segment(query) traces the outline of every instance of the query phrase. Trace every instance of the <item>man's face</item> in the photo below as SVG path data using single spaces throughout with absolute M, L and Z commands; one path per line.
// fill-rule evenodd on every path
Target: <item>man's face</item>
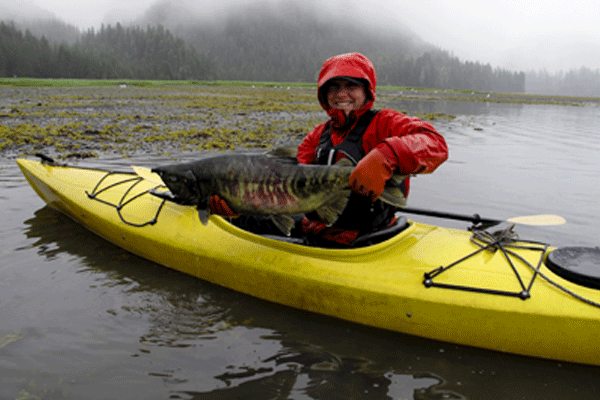
M 360 85 L 341 79 L 335 79 L 328 85 L 327 98 L 328 104 L 330 108 L 342 110 L 346 116 L 353 110 L 360 109 L 366 102 L 367 97 L 364 86 Z

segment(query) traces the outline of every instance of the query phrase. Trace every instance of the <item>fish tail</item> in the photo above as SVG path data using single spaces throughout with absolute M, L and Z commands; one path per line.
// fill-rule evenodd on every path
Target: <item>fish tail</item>
M 384 202 L 399 208 L 404 208 L 407 204 L 407 200 L 405 195 L 402 191 L 399 186 L 404 180 L 407 176 L 400 175 L 395 173 L 392 178 L 388 181 L 380 198 Z

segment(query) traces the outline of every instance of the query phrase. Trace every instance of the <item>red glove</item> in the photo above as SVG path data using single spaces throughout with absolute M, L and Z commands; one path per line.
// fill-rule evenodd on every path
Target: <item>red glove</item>
M 393 176 L 394 168 L 386 156 L 379 149 L 375 148 L 360 160 L 351 175 L 349 180 L 351 190 L 368 197 L 373 201 L 380 197 L 384 190 L 385 184 Z
M 217 195 L 211 195 L 209 201 L 209 205 L 211 214 L 220 215 L 220 216 L 230 218 L 235 217 L 239 217 L 239 214 L 233 211 L 225 201 Z

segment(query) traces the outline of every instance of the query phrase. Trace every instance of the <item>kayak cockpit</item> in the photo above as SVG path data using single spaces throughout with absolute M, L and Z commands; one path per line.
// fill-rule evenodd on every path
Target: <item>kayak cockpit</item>
M 391 225 L 383 229 L 361 235 L 353 242 L 351 246 L 344 246 L 344 248 L 357 248 L 370 246 L 380 243 L 393 237 L 400 233 L 409 227 L 410 223 L 406 217 L 398 215 L 395 222 Z M 269 233 L 271 234 L 260 234 L 264 237 L 289 243 L 314 247 L 323 247 L 308 242 L 305 238 L 296 236 L 288 236 Z
M 550 252 L 546 260 L 547 267 L 555 273 L 563 278 L 572 282 L 589 288 L 600 289 L 600 247 L 561 247 Z

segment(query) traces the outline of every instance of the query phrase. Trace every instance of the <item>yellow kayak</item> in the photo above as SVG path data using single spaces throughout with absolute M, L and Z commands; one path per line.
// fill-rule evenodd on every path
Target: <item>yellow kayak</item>
M 559 271 L 563 263 L 582 254 L 571 248 L 557 249 L 538 243 L 514 239 L 508 230 L 501 233 L 473 232 L 434 226 L 401 219 L 397 234 L 377 244 L 347 249 L 323 249 L 254 234 L 239 229 L 220 217 L 212 216 L 206 226 L 202 225 L 194 207 L 178 205 L 151 194 L 151 190 L 160 190 L 156 184 L 133 173 L 64 166 L 20 159 L 16 161 L 33 188 L 47 204 L 65 214 L 108 241 L 134 254 L 213 283 L 269 301 L 370 326 L 453 343 L 530 356 L 580 363 L 600 365 L 600 290 L 594 287 L 594 282 L 580 282 Z M 594 268 L 600 264 L 596 258 L 600 250 L 587 248 L 584 253 Z

